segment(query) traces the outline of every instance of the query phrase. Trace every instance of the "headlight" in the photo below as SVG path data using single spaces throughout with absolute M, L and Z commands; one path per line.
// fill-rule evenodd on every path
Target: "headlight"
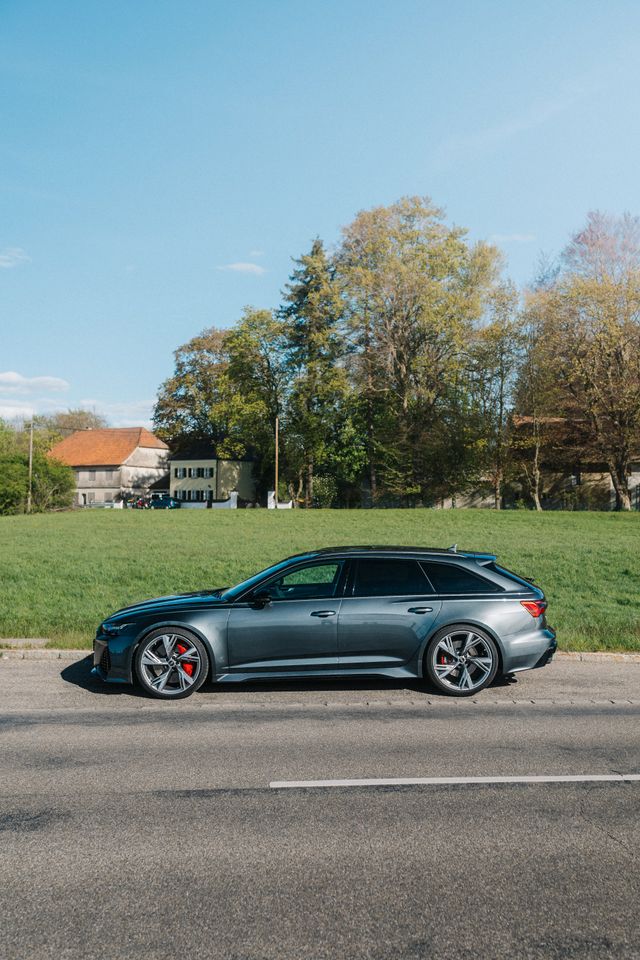
M 113 637 L 117 636 L 128 627 L 132 625 L 131 623 L 113 624 L 106 622 L 102 622 L 100 630 L 105 636 Z

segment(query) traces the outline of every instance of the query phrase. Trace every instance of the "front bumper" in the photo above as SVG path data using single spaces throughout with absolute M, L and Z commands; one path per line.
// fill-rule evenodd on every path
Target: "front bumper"
M 131 636 L 108 637 L 104 634 L 98 633 L 93 642 L 93 668 L 92 672 L 106 682 L 117 683 L 128 683 L 132 682 L 131 659 L 133 640 Z
M 107 680 L 111 669 L 111 657 L 107 638 L 95 637 L 93 644 L 93 672 L 100 676 L 103 680 Z

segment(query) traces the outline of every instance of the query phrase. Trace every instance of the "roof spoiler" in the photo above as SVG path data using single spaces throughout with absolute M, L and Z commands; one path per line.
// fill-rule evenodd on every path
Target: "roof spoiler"
M 457 542 L 448 548 L 448 552 L 454 553 L 464 557 L 477 560 L 477 561 L 492 562 L 497 559 L 497 555 L 484 552 L 480 552 L 464 550 L 460 551 L 458 549 Z

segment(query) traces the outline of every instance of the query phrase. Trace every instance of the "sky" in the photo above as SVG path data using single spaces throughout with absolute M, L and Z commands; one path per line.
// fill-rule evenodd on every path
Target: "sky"
M 331 248 L 358 211 L 409 195 L 427 195 L 446 210 L 448 221 L 468 229 L 470 239 L 494 241 L 505 253 L 505 274 L 523 286 L 533 277 L 541 253 L 556 256 L 592 209 L 640 214 L 640 4 L 635 0 L 509 0 L 297 0 L 0 0 L 0 417 L 11 418 L 81 406 L 103 414 L 112 426 L 147 425 L 158 386 L 173 372 L 173 350 L 206 327 L 229 327 L 245 306 L 276 307 L 295 258 L 319 235 Z

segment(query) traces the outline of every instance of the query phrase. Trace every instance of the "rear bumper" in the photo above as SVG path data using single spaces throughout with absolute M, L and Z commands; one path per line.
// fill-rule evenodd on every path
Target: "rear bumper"
M 503 648 L 503 673 L 512 673 L 542 667 L 549 663 L 557 648 L 556 632 L 548 627 L 541 629 L 536 629 L 525 635 L 519 634 L 504 641 Z

